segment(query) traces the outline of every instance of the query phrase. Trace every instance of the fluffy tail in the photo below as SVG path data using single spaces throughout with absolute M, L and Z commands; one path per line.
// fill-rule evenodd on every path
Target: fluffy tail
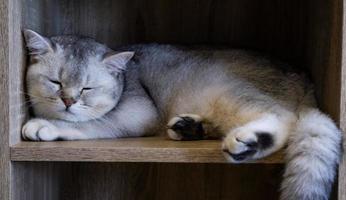
M 305 109 L 300 112 L 295 132 L 290 136 L 286 156 L 287 162 L 282 187 L 281 200 L 328 200 L 333 182 L 335 177 L 337 165 L 338 166 L 341 154 L 341 148 L 342 134 L 333 121 L 327 116 L 316 109 Z

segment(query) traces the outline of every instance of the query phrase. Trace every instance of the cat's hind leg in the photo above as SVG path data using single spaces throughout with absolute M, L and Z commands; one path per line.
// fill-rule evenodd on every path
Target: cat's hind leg
M 258 159 L 266 156 L 276 151 L 281 148 L 285 145 L 293 125 L 297 119 L 293 113 L 287 113 L 279 115 L 275 113 L 263 113 L 263 115 L 257 119 L 249 122 L 243 125 L 230 130 L 225 136 L 223 141 L 222 148 L 225 153 L 226 157 L 232 162 L 241 162 Z

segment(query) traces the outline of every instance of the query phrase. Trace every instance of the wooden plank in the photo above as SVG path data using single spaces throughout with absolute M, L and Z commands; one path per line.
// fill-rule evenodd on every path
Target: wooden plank
M 11 147 L 11 161 L 78 161 L 113 162 L 149 162 L 204 163 L 222 163 L 227 162 L 222 153 L 220 141 L 213 140 L 195 141 L 173 141 L 159 137 L 149 137 L 145 138 L 132 138 L 109 140 L 79 141 L 43 142 L 22 142 Z M 257 162 L 264 163 L 283 163 L 283 153 L 280 152 Z
M 9 20 L 8 16 L 9 10 L 9 0 L 0 0 L 0 42 L 1 46 L 0 51 L 0 110 L 0 147 L 0 197 L 1 200 L 10 200 L 10 162 L 9 137 L 9 102 L 8 78 L 9 56 Z

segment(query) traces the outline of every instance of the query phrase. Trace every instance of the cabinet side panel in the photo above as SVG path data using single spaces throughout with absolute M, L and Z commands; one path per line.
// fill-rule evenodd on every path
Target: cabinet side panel
M 346 149 L 345 141 L 346 123 L 346 15 L 345 17 L 346 11 L 346 4 L 343 2 L 342 25 L 342 50 L 341 77 L 341 92 L 340 113 L 340 125 L 344 133 L 344 139 L 343 146 L 344 144 L 344 149 Z M 346 154 L 344 153 L 339 169 L 339 176 L 338 195 L 338 199 L 341 200 L 346 200 Z
M 10 189 L 9 182 L 10 178 L 9 143 L 9 120 L 8 116 L 9 112 L 8 108 L 9 108 L 8 80 L 9 52 L 9 44 L 8 37 L 9 25 L 8 21 L 9 1 L 7 0 L 0 0 L 0 46 L 1 44 L 0 53 L 0 115 L 0 176 L 0 200 L 8 200 L 10 197 Z
M 23 41 L 22 28 L 22 17 L 21 0 L 11 0 L 11 12 L 9 16 L 9 25 L 10 23 L 9 32 L 9 93 L 9 100 L 10 108 L 9 106 L 10 130 L 9 132 L 10 136 L 10 146 L 20 142 L 21 138 L 20 132 L 24 120 L 27 115 L 27 107 L 29 104 L 25 102 L 24 94 L 25 92 L 23 81 L 24 81 L 24 73 L 26 69 L 26 64 L 25 62 L 26 58 L 25 54 L 26 54 L 24 45 Z
M 306 42 L 305 46 L 306 54 L 305 62 L 311 73 L 315 88 L 316 94 L 320 108 L 331 116 L 337 121 L 339 120 L 340 108 L 340 88 L 341 58 L 341 28 L 342 4 L 341 0 L 333 1 L 315 0 L 317 1 L 308 1 L 309 3 L 307 14 L 308 17 Z

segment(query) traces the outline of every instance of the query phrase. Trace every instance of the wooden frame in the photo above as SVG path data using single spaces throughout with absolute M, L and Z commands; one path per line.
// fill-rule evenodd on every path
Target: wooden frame
M 282 167 L 282 153 L 276 154 L 255 164 L 243 165 L 244 169 L 222 165 L 225 161 L 221 155 L 218 141 L 208 141 L 185 143 L 176 143 L 159 138 L 142 138 L 129 140 L 43 143 L 22 142 L 20 136 L 20 128 L 27 115 L 24 106 L 17 106 L 24 102 L 22 93 L 26 59 L 20 30 L 24 27 L 33 28 L 45 34 L 83 33 L 115 46 L 132 42 L 150 42 L 193 43 L 228 44 L 236 46 L 257 48 L 274 54 L 295 64 L 302 63 L 307 66 L 316 84 L 317 94 L 321 108 L 338 121 L 342 129 L 346 132 L 346 96 L 345 37 L 345 6 L 343 0 L 329 1 L 318 0 L 313 2 L 296 0 L 267 1 L 256 3 L 250 0 L 244 1 L 234 0 L 219 4 L 213 0 L 206 0 L 195 6 L 196 2 L 192 0 L 186 1 L 187 9 L 183 9 L 179 0 L 155 1 L 151 0 L 128 2 L 124 0 L 103 0 L 107 3 L 95 3 L 91 0 L 81 1 L 48 1 L 0 0 L 0 136 L 0 199 L 8 200 L 27 199 L 59 199 L 63 194 L 66 199 L 91 199 L 92 183 L 82 176 L 94 169 L 99 170 L 92 177 L 98 182 L 97 178 L 108 177 L 100 171 L 113 169 L 112 176 L 123 179 L 127 176 L 142 177 L 142 173 L 136 173 L 132 170 L 148 173 L 148 184 L 169 183 L 165 179 L 169 177 L 172 183 L 181 183 L 195 186 L 197 193 L 205 193 L 204 197 L 190 195 L 189 198 L 208 199 L 226 198 L 232 194 L 233 198 L 244 195 L 240 187 L 231 191 L 222 189 L 223 182 L 237 188 L 237 181 L 241 182 L 244 177 L 236 177 L 228 170 L 237 170 L 245 174 L 253 171 L 255 166 L 266 173 L 255 175 L 257 179 L 264 179 L 270 169 L 279 174 Z M 339 170 L 338 200 L 346 200 L 346 156 Z M 79 191 L 90 195 L 90 198 L 79 193 L 74 196 L 60 191 L 60 187 L 71 192 L 69 188 L 60 186 L 67 181 L 72 188 L 70 177 L 74 173 L 78 174 Z M 170 186 L 164 187 L 154 190 L 146 188 L 146 192 L 156 193 L 156 198 L 187 198 L 181 195 L 188 192 L 182 188 L 180 192 L 165 197 L 166 192 L 173 192 Z M 109 189 L 112 195 L 124 195 L 128 198 L 138 197 L 142 192 L 132 190 L 134 196 Z M 193 183 L 174 176 L 175 172 L 187 177 L 191 175 L 196 179 Z M 28 181 L 47 185 L 47 191 L 40 191 L 37 185 L 27 185 Z M 257 194 L 259 198 L 276 198 L 277 194 L 273 188 L 266 197 Z M 111 39 L 108 34 L 100 34 L 92 28 L 99 30 L 105 28 L 115 36 Z M 120 18 L 125 11 L 131 10 L 135 13 L 127 18 Z M 110 26 L 102 25 L 107 23 L 107 17 L 117 19 Z M 254 16 L 247 16 L 243 9 L 250 9 Z M 44 9 L 53 9 L 51 15 L 45 16 Z M 120 184 L 113 180 L 106 180 L 103 184 Z M 233 178 L 233 182 L 223 180 L 223 175 Z M 214 186 L 208 185 L 210 180 L 220 182 Z M 111 12 L 103 10 L 109 6 L 116 10 Z M 129 185 L 118 186 L 125 192 Z M 253 22 L 256 28 L 248 27 L 248 22 Z M 204 188 L 197 184 L 206 180 Z M 227 8 L 235 8 L 231 12 L 227 12 Z M 77 163 L 65 163 L 60 161 L 72 161 Z M 136 165 L 128 162 L 144 162 Z M 68 175 L 61 175 L 62 171 L 66 171 Z M 262 187 L 259 181 L 256 187 Z M 96 13 L 93 9 L 103 11 Z M 289 14 L 293 8 L 296 12 Z M 85 13 L 83 8 L 92 14 Z M 277 184 L 279 179 L 272 181 Z M 73 27 L 73 22 L 79 26 Z M 213 190 L 218 196 L 213 196 Z M 73 9 L 79 11 L 74 14 Z M 214 179 L 211 173 L 216 174 Z M 89 22 L 91 28 L 87 28 Z
M 0 90 L 3 96 L 0 99 L 0 112 L 3 119 L 0 122 L 0 128 L 1 126 L 0 135 L 1 138 L 0 143 L 0 191 L 0 199 L 10 199 L 10 180 L 11 174 L 10 170 L 11 164 L 10 164 L 9 141 L 9 122 L 8 116 L 9 112 L 8 107 L 9 92 L 8 87 L 8 77 L 9 55 L 9 43 L 8 36 L 9 38 L 8 15 L 9 9 L 8 1 L 0 1 L 0 43 L 2 47 L 0 49 L 0 83 Z
M 339 31 L 340 37 L 340 48 L 341 56 L 340 54 L 341 71 L 340 76 L 341 74 L 341 84 L 340 107 L 340 126 L 344 133 L 344 137 L 343 148 L 345 151 L 346 147 L 345 135 L 346 131 L 346 3 L 341 1 L 340 5 L 341 11 L 342 9 L 342 14 L 340 14 L 340 33 Z M 340 200 L 346 200 L 346 155 L 345 152 L 343 156 L 341 159 L 341 163 L 339 167 L 338 198 Z

